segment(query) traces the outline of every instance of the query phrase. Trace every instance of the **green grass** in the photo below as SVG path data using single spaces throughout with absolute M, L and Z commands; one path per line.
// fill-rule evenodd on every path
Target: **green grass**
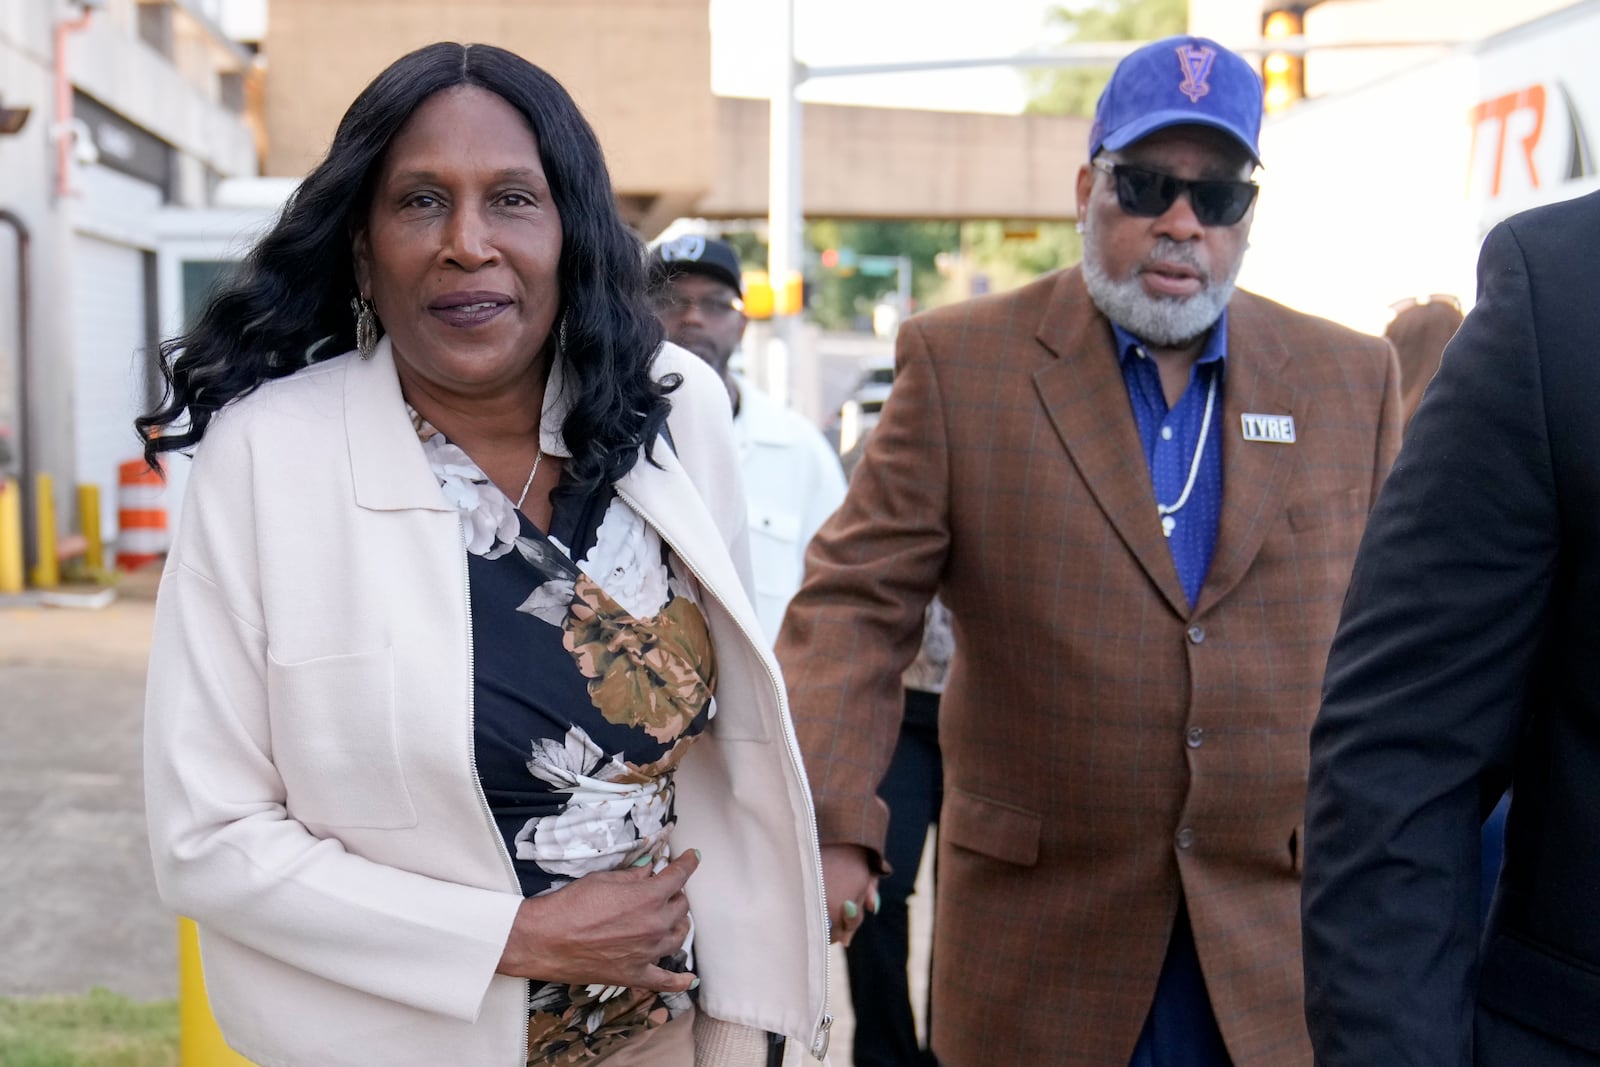
M 177 1067 L 179 1042 L 178 1006 L 176 1001 L 136 1002 L 98 987 L 83 997 L 0 998 L 0 1063 L 8 1067 Z

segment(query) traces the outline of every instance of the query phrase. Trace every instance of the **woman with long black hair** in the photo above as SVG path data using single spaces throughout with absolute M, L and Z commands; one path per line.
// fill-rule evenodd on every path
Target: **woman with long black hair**
M 147 707 L 146 801 L 158 882 L 166 901 L 198 921 L 208 993 L 229 1044 L 263 1064 L 764 1064 L 783 1034 L 821 1055 L 826 1043 L 826 929 L 813 817 L 779 678 L 750 606 L 746 536 L 725 393 L 706 367 L 663 340 L 644 295 L 643 248 L 619 219 L 598 142 L 565 91 L 543 71 L 499 48 L 438 43 L 403 57 L 369 84 L 342 120 L 328 154 L 190 332 L 163 346 L 170 391 L 141 425 L 149 454 L 193 449 L 195 464 L 158 603 Z

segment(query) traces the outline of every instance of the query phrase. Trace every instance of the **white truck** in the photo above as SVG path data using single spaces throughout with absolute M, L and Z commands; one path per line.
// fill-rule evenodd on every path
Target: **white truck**
M 1262 191 L 1239 285 L 1297 308 L 1370 333 L 1381 333 L 1396 302 L 1447 293 L 1469 307 L 1475 294 L 1475 260 L 1483 237 L 1495 223 L 1519 210 L 1600 190 L 1589 133 L 1600 125 L 1600 0 L 1586 0 L 1359 88 L 1302 103 L 1266 123 L 1262 132 Z

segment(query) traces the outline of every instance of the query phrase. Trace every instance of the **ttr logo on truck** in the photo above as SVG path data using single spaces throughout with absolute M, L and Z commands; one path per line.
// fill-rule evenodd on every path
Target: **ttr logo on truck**
M 1525 171 L 1528 189 L 1538 190 L 1542 185 L 1537 154 L 1549 161 L 1551 149 L 1540 152 L 1547 116 L 1547 94 L 1544 84 L 1535 84 L 1479 103 L 1471 109 L 1472 141 L 1469 160 L 1469 187 L 1476 185 L 1480 134 L 1488 127 L 1495 138 L 1488 194 L 1491 199 L 1501 196 L 1506 169 L 1507 141 L 1513 139 L 1517 148 L 1512 157 L 1520 162 L 1519 170 Z M 1569 181 L 1595 174 L 1595 169 L 1587 138 L 1570 96 L 1561 84 L 1555 83 L 1555 94 L 1564 117 L 1565 158 L 1558 180 Z

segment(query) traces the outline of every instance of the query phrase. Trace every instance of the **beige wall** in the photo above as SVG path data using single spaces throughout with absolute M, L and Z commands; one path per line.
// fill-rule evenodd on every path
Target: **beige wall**
M 516 52 L 551 72 L 570 92 L 600 136 L 618 195 L 645 206 L 660 193 L 698 195 L 710 185 L 714 112 L 710 86 L 709 0 L 372 0 L 273 0 L 264 51 L 267 57 L 266 116 L 270 148 L 265 173 L 282 176 L 301 176 L 323 155 L 341 115 L 366 83 L 389 63 L 411 49 L 440 40 L 492 43 Z

